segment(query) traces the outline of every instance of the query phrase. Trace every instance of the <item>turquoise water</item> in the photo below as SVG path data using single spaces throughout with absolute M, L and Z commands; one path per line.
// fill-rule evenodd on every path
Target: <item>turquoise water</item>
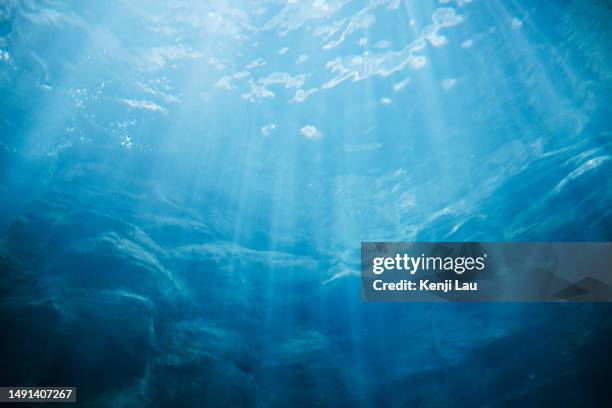
M 605 1 L 513 1 L 455 0 L 424 2 L 390 0 L 240 1 L 97 1 L 1 1 L 0 7 L 0 385 L 76 385 L 83 406 L 511 406 L 594 406 L 606 401 L 612 318 L 607 304 L 362 304 L 358 279 L 360 241 L 611 241 L 612 205 L 610 120 L 612 88 L 610 5 Z

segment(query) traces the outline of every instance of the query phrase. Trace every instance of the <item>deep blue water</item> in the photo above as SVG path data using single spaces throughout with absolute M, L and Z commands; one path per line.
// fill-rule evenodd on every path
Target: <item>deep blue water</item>
M 0 385 L 77 385 L 80 406 L 148 406 L 348 406 L 492 406 L 605 406 L 610 399 L 612 310 L 609 304 L 371 304 L 361 302 L 358 273 L 360 241 L 609 241 L 612 237 L 612 52 L 612 6 L 606 1 L 369 0 L 262 1 L 114 0 L 100 2 L 4 0 L 0 10 Z

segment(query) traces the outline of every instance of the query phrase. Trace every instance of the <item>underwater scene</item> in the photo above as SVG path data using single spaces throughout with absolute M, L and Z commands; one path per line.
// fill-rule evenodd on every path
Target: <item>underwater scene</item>
M 366 303 L 360 297 L 360 244 L 365 241 L 420 242 L 610 242 L 612 231 L 612 2 L 601 0 L 449 0 L 427 1 L 405 0 L 0 0 L 0 386 L 76 386 L 78 407 L 598 407 L 612 404 L 612 305 L 608 303 Z

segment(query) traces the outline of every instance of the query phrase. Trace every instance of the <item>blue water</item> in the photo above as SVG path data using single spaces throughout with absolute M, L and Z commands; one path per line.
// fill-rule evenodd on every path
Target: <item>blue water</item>
M 362 304 L 358 275 L 360 241 L 609 241 L 612 237 L 612 52 L 612 8 L 608 1 L 389 0 L 241 1 L 22 1 L 0 1 L 0 385 L 77 385 L 80 406 L 175 406 L 366 406 L 605 406 L 610 397 L 612 310 L 608 304 Z

